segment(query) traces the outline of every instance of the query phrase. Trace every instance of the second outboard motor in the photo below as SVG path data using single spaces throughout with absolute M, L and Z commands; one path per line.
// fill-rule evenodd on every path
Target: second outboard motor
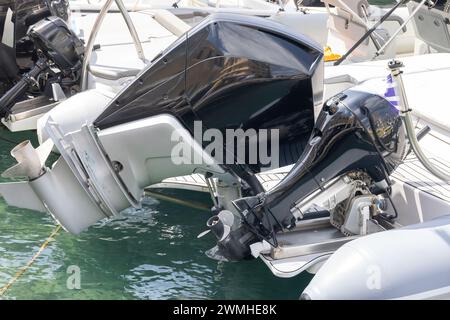
M 241 243 L 241 250 L 240 255 L 235 255 L 236 260 L 250 253 L 249 246 L 252 242 L 265 240 L 273 246 L 277 247 L 276 233 L 294 228 L 297 221 L 308 218 L 301 212 L 297 212 L 295 205 L 336 177 L 355 171 L 363 172 L 369 176 L 375 184 L 388 186 L 389 176 L 401 162 L 407 152 L 407 143 L 404 127 L 398 110 L 388 101 L 380 96 L 373 94 L 350 89 L 336 96 L 325 103 L 303 154 L 289 173 L 277 186 L 267 192 L 260 193 L 255 196 L 247 197 L 232 201 L 242 216 L 243 223 L 241 227 L 231 233 L 235 232 L 240 234 L 240 239 L 245 238 L 241 235 L 247 230 L 245 243 Z M 236 253 L 236 242 L 229 246 Z M 221 251 L 226 250 L 222 244 Z
M 34 67 L 27 73 L 7 92 L 0 98 L 0 116 L 3 117 L 8 114 L 11 109 L 17 101 L 28 89 L 36 80 L 39 74 L 50 67 L 57 67 L 61 72 L 61 77 L 75 74 L 81 69 L 81 65 L 84 53 L 84 47 L 80 39 L 71 31 L 67 25 L 61 18 L 52 16 L 44 19 L 35 24 L 28 33 L 29 38 L 31 38 L 38 52 L 39 58 Z

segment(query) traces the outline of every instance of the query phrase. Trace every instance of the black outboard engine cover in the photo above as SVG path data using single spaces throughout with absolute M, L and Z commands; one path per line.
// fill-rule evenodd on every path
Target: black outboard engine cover
M 80 68 L 82 63 L 82 57 L 84 53 L 84 46 L 80 39 L 71 31 L 66 23 L 61 18 L 52 16 L 39 21 L 31 28 L 28 35 L 35 45 L 35 47 L 49 59 L 54 62 L 59 69 L 64 73 L 68 73 Z
M 320 46 L 307 38 L 287 32 L 280 24 L 266 19 L 232 14 L 216 14 L 208 17 L 159 55 L 152 63 L 127 89 L 123 91 L 95 121 L 94 125 L 101 129 L 164 113 L 176 116 L 193 133 L 194 120 L 202 120 L 203 129 L 212 128 L 222 130 L 239 128 L 244 129 L 279 129 L 281 149 L 285 146 L 295 149 L 295 154 L 287 162 L 294 163 L 302 153 L 297 144 L 307 141 L 314 123 L 314 105 L 321 105 L 323 75 L 322 70 L 322 54 Z

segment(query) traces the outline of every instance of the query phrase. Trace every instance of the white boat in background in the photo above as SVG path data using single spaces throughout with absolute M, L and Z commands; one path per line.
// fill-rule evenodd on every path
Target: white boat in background
M 28 181 L 0 184 L 0 192 L 10 205 L 50 213 L 69 232 L 78 234 L 98 220 L 112 217 L 131 206 L 138 208 L 147 188 L 177 188 L 209 192 L 214 202 L 213 215 L 206 223 L 217 244 L 207 254 L 217 259 L 236 261 L 251 257 L 260 258 L 276 276 L 288 278 L 305 271 L 317 274 L 302 295 L 302 299 L 379 299 L 450 298 L 450 264 L 450 179 L 448 174 L 450 149 L 450 114 L 446 105 L 446 84 L 450 76 L 450 41 L 447 12 L 423 6 L 426 1 L 412 2 L 382 28 L 371 34 L 370 7 L 350 7 L 351 1 L 325 0 L 338 8 L 331 11 L 303 14 L 278 11 L 262 18 L 256 11 L 238 15 L 209 8 L 146 9 L 142 11 L 121 11 L 109 22 L 101 15 L 95 22 L 87 15 L 77 20 L 79 30 L 91 30 L 83 63 L 82 92 L 64 100 L 39 120 L 37 131 L 42 144 L 36 150 L 26 141 L 11 151 L 18 163 L 3 173 L 7 177 L 27 177 Z M 280 133 L 280 168 L 266 172 L 260 162 L 252 167 L 233 159 L 232 163 L 219 163 L 193 136 L 196 120 L 201 120 L 206 128 L 277 128 Z M 332 61 L 325 63 L 322 48 L 336 40 L 335 48 L 350 49 L 359 38 L 364 40 L 344 64 L 334 65 Z M 112 31 L 121 15 L 135 27 L 123 22 L 122 27 L 131 31 L 131 40 L 122 42 L 97 32 L 102 23 Z M 329 26 L 304 36 L 298 32 L 307 22 L 311 25 L 321 22 Z M 172 154 L 178 143 L 205 161 L 193 162 L 184 154 Z M 62 155 L 49 169 L 44 165 L 48 155 L 54 147 Z M 156 34 L 148 26 L 150 20 L 154 28 L 164 28 Z M 154 40 L 161 50 L 150 46 Z M 207 17 L 197 23 L 196 17 Z

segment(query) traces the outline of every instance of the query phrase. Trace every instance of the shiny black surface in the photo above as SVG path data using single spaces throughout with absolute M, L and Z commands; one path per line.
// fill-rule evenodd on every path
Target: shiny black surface
M 309 133 L 313 124 L 312 90 L 310 78 L 313 66 L 321 54 L 303 44 L 252 26 L 244 26 L 237 23 L 215 22 L 202 29 L 188 40 L 188 65 L 186 77 L 186 95 L 195 114 L 202 120 L 205 127 L 221 129 L 232 128 L 277 129 L 281 130 L 282 140 Z
M 273 189 L 256 197 L 243 198 L 234 202 L 241 212 L 248 211 L 246 221 L 253 231 L 267 237 L 272 237 L 271 231 L 276 231 L 294 226 L 295 221 L 290 211 L 296 202 L 301 200 L 334 178 L 353 171 L 360 171 L 365 172 L 376 182 L 385 180 L 399 164 L 405 155 L 407 147 L 403 126 L 398 110 L 391 105 L 388 101 L 376 95 L 356 91 L 348 90 L 336 97 L 333 103 L 326 103 L 318 118 L 310 140 L 302 156 L 285 178 Z M 265 227 L 260 228 L 260 220 Z
M 282 142 L 296 139 L 300 136 L 309 135 L 313 125 L 313 89 L 310 78 L 323 57 L 321 51 L 310 41 L 281 31 L 280 25 L 258 18 L 235 15 L 212 15 L 190 31 L 164 52 L 97 118 L 94 124 L 101 129 L 163 113 L 167 113 L 177 116 L 189 130 L 193 129 L 193 120 L 202 120 L 205 128 L 216 128 L 222 130 L 230 128 L 279 129 Z

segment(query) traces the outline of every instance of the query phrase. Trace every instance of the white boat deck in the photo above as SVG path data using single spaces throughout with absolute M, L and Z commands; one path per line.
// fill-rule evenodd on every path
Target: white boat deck
M 392 176 L 396 179 L 406 183 L 419 190 L 432 195 L 450 203 L 450 185 L 442 181 L 427 171 L 417 158 L 412 153 L 406 160 L 395 172 Z M 450 171 L 450 162 L 441 158 L 434 157 L 429 160 L 443 171 L 446 172 Z

